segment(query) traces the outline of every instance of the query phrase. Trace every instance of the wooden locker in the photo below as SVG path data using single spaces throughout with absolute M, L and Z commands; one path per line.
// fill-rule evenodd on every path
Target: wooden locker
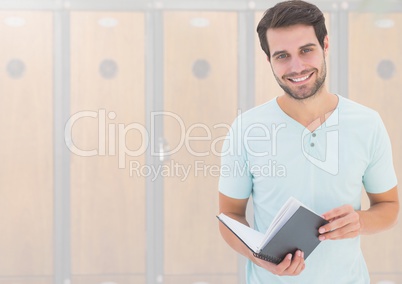
M 53 278 L 49 276 L 43 277 L 38 277 L 28 276 L 23 278 L 17 277 L 13 278 L 7 277 L 3 279 L 0 278 L 0 284 L 48 284 L 53 283 L 52 279 Z
M 402 14 L 395 14 L 352 13 L 349 18 L 349 97 L 353 100 L 372 108 L 379 112 L 389 133 L 393 149 L 394 165 L 399 180 L 402 176 L 402 129 L 398 118 L 402 104 L 402 97 L 400 93 L 402 86 L 401 76 L 402 64 L 402 40 L 400 36 L 402 28 Z M 373 276 L 387 274 L 400 275 L 402 271 L 401 263 L 402 259 L 401 253 L 402 249 L 400 238 L 402 231 L 402 225 L 400 221 L 397 226 L 391 230 L 375 235 L 362 237 L 362 247 L 370 272 Z M 365 198 L 365 208 L 369 202 Z
M 219 233 L 216 215 L 218 211 L 218 185 L 221 145 L 230 125 L 236 116 L 238 86 L 237 69 L 237 14 L 228 12 L 189 12 L 164 12 L 164 109 L 167 113 L 164 118 L 164 135 L 172 153 L 165 165 L 171 169 L 181 166 L 189 170 L 188 177 L 174 171 L 164 179 L 164 208 L 165 212 L 164 227 L 164 259 L 165 283 L 188 283 L 198 281 L 212 283 L 236 283 L 237 263 L 237 256 L 224 242 Z M 196 138 L 185 139 L 189 137 L 205 137 L 200 139 Z M 222 276 L 209 276 L 211 275 L 222 274 Z
M 140 150 L 147 138 L 139 129 L 145 128 L 145 108 L 144 15 L 140 13 L 106 12 L 72 12 L 71 17 L 71 142 L 75 147 L 71 155 L 71 241 L 72 247 L 71 256 L 73 283 L 98 283 L 102 282 L 131 283 L 145 283 L 145 255 L 146 251 L 145 218 L 145 178 L 140 175 L 132 175 L 130 171 L 131 163 L 145 164 L 145 155 L 140 151 L 128 154 L 129 150 Z
M 0 237 L 0 281 L 11 283 L 37 283 L 50 284 L 53 272 L 53 97 L 53 74 L 53 18 L 50 12 L 36 12 L 0 11 L 0 33 L 2 40 L 0 56 L 0 134 L 0 157 L 1 161 L 0 172 L 0 226 L 2 230 Z M 6 276 L 9 280 L 3 280 L 1 276 Z
M 97 276 L 89 275 L 80 275 L 74 276 L 72 283 L 77 284 L 126 284 L 124 283 L 133 284 L 139 284 L 146 283 L 146 279 L 144 274 L 142 272 L 141 275 L 132 275 L 122 276 L 114 274 L 108 275 L 101 275 Z

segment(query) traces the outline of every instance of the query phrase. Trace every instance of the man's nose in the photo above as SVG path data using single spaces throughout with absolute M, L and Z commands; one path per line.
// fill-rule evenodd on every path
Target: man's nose
M 291 64 L 291 71 L 297 73 L 301 73 L 305 68 L 305 66 L 304 61 L 297 57 L 292 57 L 290 64 Z

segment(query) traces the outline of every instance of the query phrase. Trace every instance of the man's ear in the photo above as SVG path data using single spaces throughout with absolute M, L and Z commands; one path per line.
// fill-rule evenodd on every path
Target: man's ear
M 327 56 L 329 51 L 329 38 L 327 34 L 324 39 L 324 52 L 325 56 Z

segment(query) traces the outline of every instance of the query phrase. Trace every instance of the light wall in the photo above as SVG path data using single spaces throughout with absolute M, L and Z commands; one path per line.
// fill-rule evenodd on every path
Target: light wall
M 264 10 L 276 1 L 254 1 L 170 1 L 98 2 L 88 1 L 51 1 L 15 3 L 0 0 L 0 36 L 2 40 L 0 56 L 0 155 L 2 162 L 0 169 L 0 284 L 136 283 L 211 283 L 244 283 L 244 260 L 236 255 L 220 237 L 215 216 L 218 211 L 217 195 L 220 147 L 230 124 L 239 113 L 281 94 L 258 42 L 255 27 Z M 328 60 L 330 90 L 375 109 L 381 114 L 392 141 L 396 174 L 402 178 L 402 131 L 398 117 L 402 106 L 402 54 L 402 8 L 395 2 L 378 7 L 363 1 L 312 1 L 324 10 L 330 35 L 331 50 Z M 402 247 L 399 240 L 402 228 L 400 223 L 394 229 L 374 236 L 362 237 L 362 245 L 373 282 L 402 283 Z

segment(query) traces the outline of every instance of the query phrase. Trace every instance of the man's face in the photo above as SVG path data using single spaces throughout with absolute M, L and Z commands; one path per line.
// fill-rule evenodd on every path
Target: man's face
M 282 89 L 289 95 L 295 99 L 302 100 L 313 96 L 322 90 L 326 77 L 326 66 L 325 57 L 328 46 L 328 38 L 326 37 L 324 43 L 325 53 L 317 40 L 313 26 L 296 25 L 283 28 L 268 29 L 267 36 L 271 56 L 270 61 L 274 76 Z

